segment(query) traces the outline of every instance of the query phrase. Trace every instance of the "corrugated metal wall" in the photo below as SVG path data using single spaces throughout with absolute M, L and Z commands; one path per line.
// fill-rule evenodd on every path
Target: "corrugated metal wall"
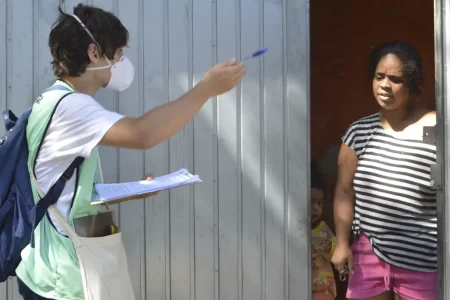
M 131 116 L 137 116 L 157 105 L 176 99 L 201 79 L 203 74 L 215 62 L 246 55 L 263 46 L 270 46 L 263 59 L 248 61 L 248 74 L 238 88 L 206 104 L 193 121 L 169 141 L 145 152 L 101 148 L 104 175 L 107 182 L 126 181 L 140 179 L 146 171 L 159 175 L 185 167 L 204 178 L 204 184 L 161 193 L 152 200 L 130 202 L 120 205 L 119 217 L 137 299 L 209 300 L 262 299 L 308 299 L 310 282 L 309 275 L 308 221 L 309 115 L 309 51 L 308 0 L 92 0 L 87 2 L 116 12 L 130 32 L 131 42 L 126 52 L 136 66 L 137 77 L 129 89 L 121 94 L 101 90 L 96 97 L 106 108 Z M 80 1 L 32 0 L 0 0 L 0 107 L 8 107 L 19 113 L 31 104 L 36 96 L 53 81 L 47 44 L 50 27 L 56 19 L 58 2 L 63 3 L 68 11 Z M 20 299 L 13 280 L 0 286 L 0 299 Z

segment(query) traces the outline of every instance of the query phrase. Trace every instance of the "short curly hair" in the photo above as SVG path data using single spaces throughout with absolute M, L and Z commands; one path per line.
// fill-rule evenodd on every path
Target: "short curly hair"
M 54 75 L 58 77 L 68 76 L 75 77 L 79 76 L 85 72 L 87 66 L 90 62 L 87 50 L 89 45 L 93 43 L 92 39 L 85 30 L 74 17 L 65 13 L 59 6 L 59 17 L 52 27 L 49 37 L 49 46 L 53 60 L 52 62 Z M 126 46 L 128 42 L 129 34 L 126 28 L 116 16 L 99 8 L 83 4 L 79 4 L 73 9 L 73 13 L 84 23 L 95 39 L 101 51 L 100 55 L 105 55 L 108 59 L 113 60 L 116 50 Z
M 378 64 L 381 59 L 388 54 L 392 54 L 401 60 L 404 66 L 404 70 L 403 71 L 407 81 L 407 86 L 411 93 L 416 94 L 422 94 L 422 89 L 421 87 L 424 81 L 425 75 L 424 69 L 420 55 L 417 49 L 409 43 L 404 41 L 391 41 L 379 45 L 374 48 L 370 54 L 369 59 L 369 74 L 373 79 Z

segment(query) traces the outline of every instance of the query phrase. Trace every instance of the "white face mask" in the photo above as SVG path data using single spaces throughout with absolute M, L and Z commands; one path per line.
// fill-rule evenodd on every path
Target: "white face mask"
M 100 67 L 94 67 L 85 69 L 88 71 L 91 70 L 100 70 L 104 69 L 111 68 L 111 76 L 109 81 L 106 87 L 107 88 L 117 91 L 122 91 L 128 88 L 131 84 L 134 78 L 134 69 L 133 65 L 127 57 L 123 56 L 117 62 L 113 64 L 107 59 L 109 65 Z
M 107 57 L 105 57 L 108 63 L 106 66 L 87 68 L 86 71 L 93 70 L 99 70 L 111 68 L 111 76 L 109 81 L 106 87 L 107 88 L 117 91 L 122 91 L 128 88 L 131 84 L 134 78 L 134 69 L 133 65 L 127 57 L 123 56 L 116 63 L 112 64 Z M 85 30 L 100 50 L 99 46 L 93 36 L 81 20 L 75 14 L 71 15 L 76 19 Z

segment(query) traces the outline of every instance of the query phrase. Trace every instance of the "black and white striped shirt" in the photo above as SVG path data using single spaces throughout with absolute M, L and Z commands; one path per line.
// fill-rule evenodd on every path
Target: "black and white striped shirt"
M 342 139 L 345 144 L 356 151 L 358 164 L 353 183 L 355 195 L 355 212 L 353 224 L 353 231 L 355 235 L 363 233 L 369 237 L 374 251 L 379 258 L 392 265 L 416 271 L 429 272 L 437 272 L 437 232 L 436 193 L 430 187 L 430 164 L 436 163 L 436 146 L 424 142 L 420 136 L 415 139 L 408 139 L 400 138 L 384 130 L 378 113 L 358 120 L 351 125 Z

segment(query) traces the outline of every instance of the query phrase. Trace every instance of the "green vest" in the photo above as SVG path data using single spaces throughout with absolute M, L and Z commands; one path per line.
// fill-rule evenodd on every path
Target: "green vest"
M 35 293 L 45 298 L 71 300 L 84 300 L 83 289 L 79 265 L 75 250 L 70 239 L 59 234 L 52 225 L 48 218 L 44 217 L 35 230 L 35 249 L 28 246 L 21 252 L 22 260 L 16 271 L 18 277 Z M 60 101 L 71 92 L 55 90 L 42 94 L 33 105 L 27 128 L 27 138 L 29 150 L 29 156 L 28 165 L 30 170 L 34 170 L 37 155 L 42 141 L 45 136 L 50 121 Z M 68 223 L 73 226 L 73 219 L 99 213 L 99 208 L 90 205 L 94 184 L 98 182 L 98 150 L 96 146 L 89 157 L 85 159 L 78 171 L 78 180 Z M 34 188 L 34 201 L 38 202 L 40 196 Z M 71 87 L 61 81 L 57 81 L 56 84 L 65 85 L 72 91 Z

